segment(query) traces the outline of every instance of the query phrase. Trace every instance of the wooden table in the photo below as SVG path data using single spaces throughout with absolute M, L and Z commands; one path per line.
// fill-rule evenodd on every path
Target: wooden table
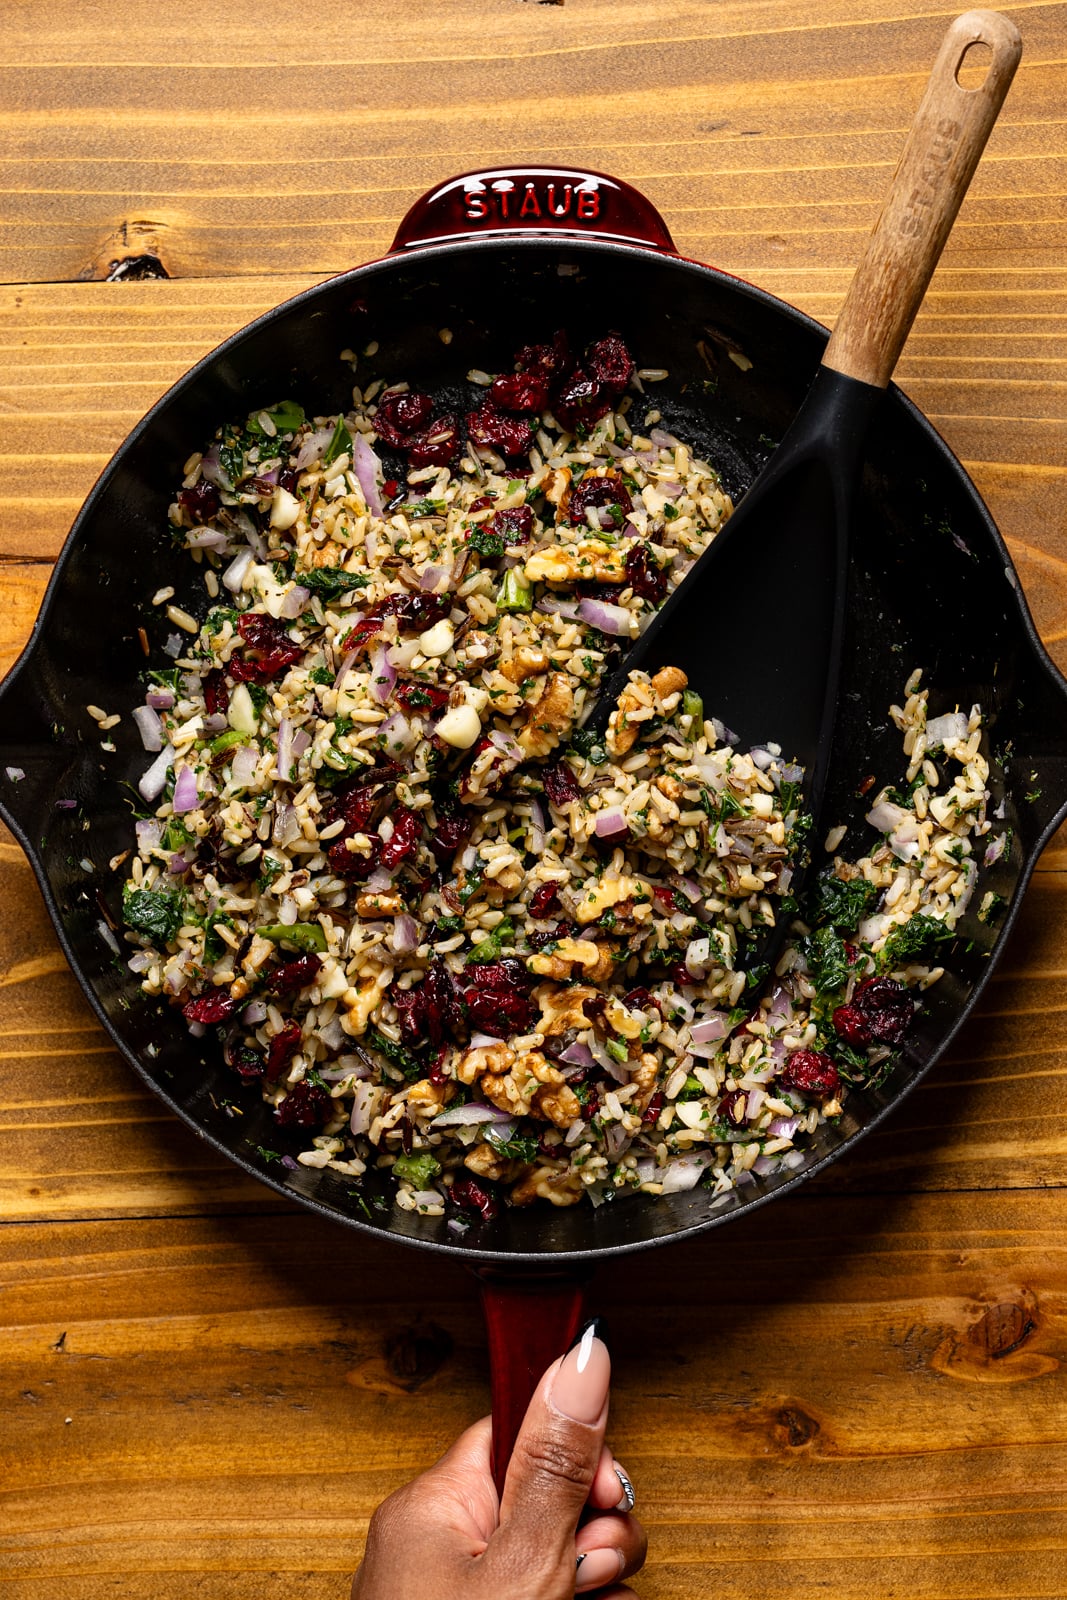
M 382 251 L 407 204 L 436 179 L 481 163 L 578 161 L 632 178 L 662 210 L 679 245 L 833 320 L 950 11 L 907 0 L 816 0 L 800 10 L 771 0 L 321 1 L 314 6 L 32 0 L 3 14 L 0 444 L 0 656 L 15 659 L 76 507 L 136 418 L 195 359 L 255 314 L 312 282 Z M 618 1379 L 611 1438 L 635 1477 L 652 1544 L 644 1598 L 1067 1597 L 1067 1256 L 1067 1050 L 1061 1033 L 1067 960 L 1067 850 L 1062 836 L 1044 855 L 1012 945 L 958 1049 L 890 1121 L 824 1182 L 702 1243 L 601 1270 L 595 1291 L 613 1326 Z M 343 1595 L 373 1505 L 486 1407 L 484 1336 L 465 1274 L 321 1225 L 224 1166 L 141 1089 L 106 1041 L 67 970 L 19 849 L 0 842 L 0 1096 L 4 1571 L 18 1600 L 322 1600 Z M 967 464 L 1006 535 L 1047 646 L 1067 669 L 1067 217 L 1067 6 L 1011 6 L 1027 41 L 1020 75 L 909 344 L 900 379 Z M 147 254 L 168 274 L 158 281 L 102 281 Z

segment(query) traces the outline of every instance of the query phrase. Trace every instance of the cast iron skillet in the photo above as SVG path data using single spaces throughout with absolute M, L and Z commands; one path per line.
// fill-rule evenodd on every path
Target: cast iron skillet
M 825 816 L 852 824 L 849 843 L 865 838 L 859 780 L 890 781 L 900 770 L 900 739 L 885 715 L 915 665 L 934 688 L 932 712 L 982 702 L 1010 847 L 981 877 L 979 890 L 889 1078 L 878 1091 L 851 1094 L 838 1125 L 822 1129 L 800 1171 L 775 1175 L 717 1202 L 703 1188 L 657 1200 L 633 1196 L 599 1207 L 507 1209 L 456 1240 L 443 1221 L 392 1209 L 370 1176 L 360 1192 L 331 1172 L 289 1169 L 259 1153 L 287 1148 L 258 1098 L 225 1068 L 214 1040 L 193 1041 L 176 1015 L 147 1000 L 102 935 L 103 917 L 119 924 L 120 883 L 107 861 L 131 844 L 130 785 L 149 763 L 128 713 L 114 731 L 115 754 L 104 753 L 86 703 L 125 713 L 143 697 L 141 627 L 156 665 L 169 624 L 149 602 L 160 585 L 173 584 L 177 603 L 204 612 L 201 576 L 168 535 L 166 511 L 186 459 L 223 421 L 290 396 L 317 415 L 345 408 L 352 379 L 338 352 L 377 341 L 380 351 L 358 374 L 409 381 L 466 406 L 468 369 L 506 370 L 514 349 L 566 326 L 578 342 L 618 329 L 643 367 L 669 369 L 670 378 L 650 391 L 666 427 L 695 442 L 740 497 L 805 395 L 827 337 L 824 328 L 761 290 L 676 254 L 662 218 L 629 186 L 595 173 L 543 168 L 485 172 L 456 179 L 425 196 L 404 219 L 390 256 L 333 279 L 263 316 L 194 367 L 137 426 L 90 493 L 59 559 L 29 645 L 0 691 L 0 812 L 28 854 L 65 953 L 95 1012 L 134 1070 L 193 1130 L 246 1171 L 321 1215 L 471 1264 L 484 1275 L 494 1363 L 494 1408 L 505 1431 L 524 1407 L 529 1381 L 566 1342 L 579 1317 L 581 1273 L 599 1256 L 633 1251 L 715 1228 L 805 1181 L 881 1120 L 951 1043 L 988 979 L 1039 851 L 1067 810 L 1067 688 L 1041 647 L 1006 549 L 976 490 L 941 438 L 899 391 L 891 389 L 873 429 L 855 527 L 838 733 Z M 768 570 L 752 600 L 803 649 L 805 624 Z M 1002 896 L 1002 909 L 987 925 L 975 915 L 986 889 Z M 245 1115 L 231 1119 L 224 1104 L 238 1097 Z

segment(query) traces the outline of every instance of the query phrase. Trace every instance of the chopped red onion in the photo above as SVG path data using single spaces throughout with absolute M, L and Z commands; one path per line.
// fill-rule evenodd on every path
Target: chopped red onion
M 590 1043 L 589 1048 L 594 1058 L 595 1063 L 619 1084 L 627 1084 L 630 1080 L 630 1072 L 627 1064 L 616 1061 L 603 1045 L 594 1037 Z
M 652 445 L 660 449 L 675 449 L 681 447 L 681 442 L 676 437 L 659 427 L 652 429 L 649 435 Z
M 675 930 L 680 932 L 694 921 L 692 912 L 674 911 L 669 919 L 671 924 Z
M 222 468 L 220 463 L 219 444 L 215 442 L 202 457 L 200 468 L 202 478 L 217 487 L 229 490 L 233 487 Z
M 545 847 L 546 827 L 546 820 L 543 806 L 537 797 L 531 797 L 531 829 L 528 842 L 532 853 L 539 856 L 543 853 Z
M 983 862 L 985 866 L 992 866 L 1004 853 L 1007 841 L 1007 836 L 1002 834 L 993 839 L 984 851 Z
M 136 973 L 144 972 L 152 963 L 155 958 L 153 952 L 148 950 L 140 950 L 126 962 L 129 971 Z
M 227 551 L 229 547 L 229 543 L 226 533 L 220 530 L 206 528 L 186 531 L 186 549 L 202 549 L 213 550 L 221 553 Z
M 781 1153 L 781 1166 L 791 1170 L 796 1170 L 804 1164 L 806 1159 L 806 1154 L 804 1150 L 793 1149 Z
M 292 726 L 290 718 L 284 717 L 279 720 L 277 731 L 276 772 L 279 781 L 290 781 L 292 770 Z
M 595 1063 L 592 1052 L 586 1044 L 576 1041 L 561 1053 L 559 1059 L 569 1065 L 587 1069 L 592 1068 Z
M 252 550 L 246 548 L 241 550 L 223 572 L 221 581 L 228 590 L 235 594 L 242 589 L 245 577 L 254 559 Z
M 664 1194 L 687 1191 L 695 1187 L 710 1161 L 710 1156 L 701 1154 L 688 1154 L 668 1159 L 662 1182 L 662 1189 Z
M 677 481 L 669 480 L 659 480 L 655 486 L 666 498 L 674 500 L 680 497 L 684 492 L 685 486 Z
M 425 567 L 419 577 L 419 585 L 421 590 L 425 592 L 434 592 L 442 582 L 450 580 L 452 575 L 452 566 L 447 568 L 430 564 Z
M 746 1120 L 755 1120 L 766 1098 L 766 1091 L 760 1086 L 749 1091 L 745 1112 Z
M 578 617 L 605 634 L 616 637 L 632 637 L 634 613 L 621 606 L 584 597 L 578 604 Z
M 731 730 L 718 718 L 712 716 L 711 721 L 717 742 L 724 745 L 735 746 L 739 741 L 739 736 Z
M 172 659 L 175 660 L 181 655 L 183 646 L 182 636 L 176 632 L 168 635 L 162 647 L 164 653 Z
M 493 1106 L 478 1102 L 470 1102 L 464 1105 L 453 1107 L 436 1117 L 430 1126 L 433 1128 L 507 1122 L 512 1120 L 509 1113 Z
M 285 845 L 293 841 L 300 834 L 300 826 L 298 817 L 293 807 L 286 802 L 276 808 L 272 832 L 273 843 Z
M 761 1176 L 767 1176 L 777 1171 L 780 1165 L 779 1158 L 771 1156 L 759 1155 L 753 1163 L 751 1170 Z
M 267 1013 L 267 1008 L 265 1002 L 257 999 L 249 1003 L 242 1013 L 242 1020 L 246 1025 L 253 1026 L 265 1020 Z
M 292 620 L 300 616 L 310 598 L 310 591 L 299 585 L 295 585 L 292 589 L 288 591 L 279 609 L 279 616 L 288 620 Z
M 761 771 L 766 771 L 773 765 L 776 758 L 764 747 L 755 746 L 750 749 L 749 754 L 754 765 Z
M 357 431 L 353 436 L 353 470 L 363 492 L 368 509 L 375 517 L 384 518 L 385 512 L 378 489 L 378 479 L 381 468 L 380 459 L 367 442 L 363 435 Z
M 174 876 L 181 876 L 188 870 L 191 863 L 182 852 L 177 852 L 169 857 L 168 864 L 168 873 Z
M 193 1037 L 198 1039 L 203 1037 L 206 1032 L 206 1025 L 193 1021 L 187 1023 L 187 1027 L 189 1034 Z
M 397 954 L 409 954 L 418 948 L 419 932 L 417 921 L 406 913 L 397 916 L 394 921 L 394 932 L 389 941 L 391 949 Z
M 690 902 L 695 904 L 701 899 L 703 892 L 696 880 L 690 877 L 681 877 L 674 880 L 675 885 L 686 897 Z
M 221 713 L 213 713 L 203 717 L 203 727 L 204 731 L 215 735 L 225 731 L 229 725 L 226 716 Z
M 536 603 L 536 609 L 544 614 L 561 616 L 566 620 L 577 620 L 579 615 L 579 602 L 562 600 L 550 595 L 545 595 Z
M 380 726 L 379 733 L 384 742 L 384 748 L 392 754 L 409 752 L 418 741 L 418 735 L 405 715 L 400 712 L 395 712 Z
M 902 822 L 915 821 L 910 813 L 898 805 L 883 799 L 878 801 L 865 816 L 866 822 L 880 832 L 889 833 Z
M 942 745 L 947 740 L 961 741 L 966 740 L 968 733 L 968 716 L 960 710 L 931 719 L 926 726 L 927 749 Z
M 336 674 L 333 686 L 335 690 L 340 690 L 347 674 L 356 660 L 358 651 L 352 650 L 345 655 Z M 352 613 L 353 624 L 362 619 L 362 613 Z
M 690 1036 L 695 1044 L 704 1044 L 724 1039 L 729 1031 L 729 1018 L 726 1013 L 715 1011 L 706 1014 L 691 1026 Z
M 487 1125 L 485 1135 L 486 1141 L 495 1146 L 506 1143 L 515 1134 L 518 1124 L 516 1119 L 511 1118 L 506 1121 Z
M 606 1156 L 611 1160 L 618 1160 L 630 1146 L 632 1139 L 620 1122 L 611 1123 L 606 1129 L 604 1136 L 604 1147 Z
M 804 776 L 805 767 L 795 764 L 787 764 L 782 767 L 778 775 L 780 783 L 791 784 L 800 783 Z
M 300 728 L 293 734 L 292 749 L 294 759 L 299 759 L 312 743 L 311 736 L 305 728 Z
M 712 1060 L 719 1054 L 719 1043 L 690 1043 L 688 1050 L 694 1056 L 703 1060 Z
M 777 1031 L 783 1026 L 792 1021 L 794 1012 L 792 1001 L 788 991 L 783 985 L 778 984 L 772 993 L 766 1019 L 768 1026 Z
M 328 447 L 333 436 L 334 428 L 320 428 L 309 433 L 304 439 L 295 462 L 295 470 L 302 471 L 320 458 Z
M 146 705 L 155 710 L 159 710 L 172 708 L 175 702 L 175 698 L 173 692 L 169 690 L 158 689 L 149 691 L 146 696 Z
M 768 1128 L 768 1132 L 772 1137 L 790 1139 L 794 1137 L 799 1121 L 799 1117 L 780 1117 L 772 1120 Z
M 136 822 L 135 829 L 139 849 L 150 851 L 158 846 L 162 837 L 163 825 L 161 821 L 150 819 L 141 819 Z
M 254 780 L 258 764 L 258 754 L 254 748 L 246 746 L 237 746 L 232 753 L 231 774 L 232 782 L 241 787 L 248 787 Z
M 370 687 L 371 693 L 378 703 L 384 705 L 389 700 L 396 682 L 397 675 L 396 670 L 389 661 L 386 645 L 379 644 L 374 653 L 371 662 L 371 680 Z
M 176 815 L 184 814 L 196 808 L 200 800 L 196 772 L 189 766 L 183 766 L 178 773 L 172 799 L 172 809 Z
M 174 760 L 175 751 L 168 745 L 138 781 L 138 789 L 145 801 L 153 801 L 162 793 L 168 772 Z
M 391 889 L 396 868 L 393 873 L 379 865 L 369 876 L 366 881 L 366 890 L 376 893 Z
M 367 1133 L 373 1119 L 373 1110 L 379 1098 L 374 1088 L 367 1082 L 360 1080 L 354 1086 L 353 1102 L 350 1117 L 350 1127 L 353 1134 Z
M 623 835 L 628 831 L 628 827 L 625 816 L 619 807 L 612 807 L 597 813 L 595 825 L 595 831 L 598 837 L 605 838 L 611 838 Z

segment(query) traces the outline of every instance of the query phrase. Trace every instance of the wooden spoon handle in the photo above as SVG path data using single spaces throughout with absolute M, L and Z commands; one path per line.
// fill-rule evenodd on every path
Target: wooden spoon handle
M 1013 21 L 995 11 L 971 10 L 955 19 L 948 28 L 890 187 L 890 191 L 853 280 L 823 358 L 824 366 L 878 388 L 887 386 L 948 235 L 1013 78 L 1022 50 L 1021 36 Z M 978 88 L 964 88 L 956 77 L 972 45 L 990 47 L 980 55 L 990 63 L 984 80 Z

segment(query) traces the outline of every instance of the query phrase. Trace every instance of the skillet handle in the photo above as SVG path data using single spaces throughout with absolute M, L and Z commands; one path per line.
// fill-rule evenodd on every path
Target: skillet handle
M 955 19 L 948 28 L 885 201 L 823 357 L 823 366 L 881 389 L 888 384 L 935 267 L 1011 83 L 1021 55 L 1022 41 L 1015 23 L 997 12 L 972 10 Z M 964 87 L 957 78 L 972 47 L 976 67 L 988 63 L 985 79 L 977 88 Z
M 503 238 L 532 235 L 594 238 L 642 246 L 673 254 L 677 253 L 666 224 L 654 206 L 632 186 L 611 176 L 582 169 L 521 167 L 477 171 L 457 176 L 427 192 L 408 210 L 397 231 L 389 253 L 403 253 L 416 248 L 481 238 Z
M 524 1277 L 483 1269 L 477 1272 L 488 1336 L 492 1409 L 492 1471 L 498 1492 L 502 1492 L 506 1471 L 527 1406 L 545 1369 L 570 1347 L 583 1321 L 585 1278 L 574 1273 Z

